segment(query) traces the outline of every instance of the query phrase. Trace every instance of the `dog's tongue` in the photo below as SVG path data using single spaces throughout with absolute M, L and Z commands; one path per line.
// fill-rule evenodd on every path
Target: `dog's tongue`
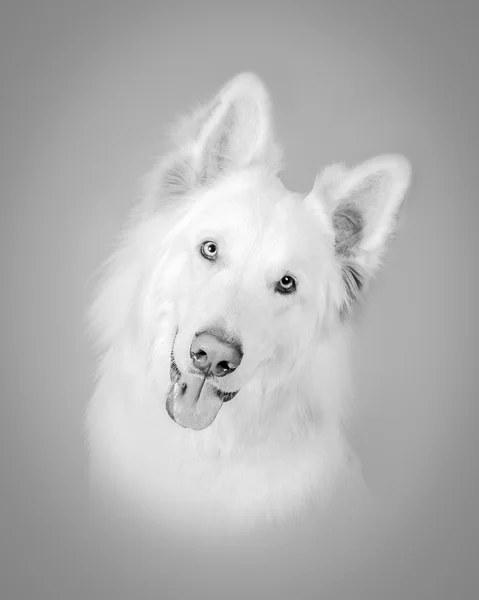
M 184 427 L 199 430 L 206 429 L 214 420 L 222 406 L 223 402 L 217 395 L 211 387 L 205 384 L 205 378 L 201 378 L 192 375 L 182 374 L 179 379 L 171 384 L 167 395 L 166 404 L 166 408 L 169 414 L 175 422 Z

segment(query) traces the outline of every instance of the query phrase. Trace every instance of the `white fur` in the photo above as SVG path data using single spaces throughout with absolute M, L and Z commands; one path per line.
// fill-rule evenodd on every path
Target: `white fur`
M 242 528 L 267 519 L 287 516 L 311 501 L 324 502 L 348 468 L 351 456 L 342 428 L 350 395 L 348 368 L 349 327 L 345 318 L 360 295 L 344 286 L 349 266 L 360 272 L 364 285 L 375 273 L 410 179 L 406 159 L 394 156 L 379 157 L 351 170 L 336 164 L 318 176 L 312 192 L 305 198 L 287 191 L 277 176 L 281 165 L 281 151 L 274 137 L 268 92 L 256 75 L 242 74 L 230 81 L 210 103 L 182 121 L 173 137 L 173 152 L 160 160 L 145 181 L 142 201 L 132 214 L 117 250 L 109 261 L 90 313 L 93 333 L 101 351 L 96 389 L 86 419 L 93 473 L 100 485 L 143 509 L 147 515 L 180 528 L 217 526 Z M 169 382 L 169 364 L 173 341 L 176 362 L 181 371 L 188 369 L 189 345 L 196 331 L 218 322 L 241 337 L 245 354 L 239 369 L 221 381 L 227 391 L 241 389 L 235 398 L 223 406 L 213 424 L 203 431 L 184 429 L 171 420 L 164 407 Z M 352 205 L 365 219 L 360 240 L 343 256 L 335 251 L 334 215 Z M 286 297 L 274 292 L 273 285 L 288 270 L 298 278 L 298 293 Z M 199 255 L 198 245 L 206 239 L 216 239 L 222 258 L 213 266 Z

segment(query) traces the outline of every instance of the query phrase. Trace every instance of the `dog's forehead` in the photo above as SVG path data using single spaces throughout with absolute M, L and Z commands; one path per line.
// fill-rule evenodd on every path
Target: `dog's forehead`
M 271 229 L 272 225 L 275 229 L 282 229 L 286 232 L 294 228 L 295 224 L 307 222 L 302 195 L 288 191 L 278 177 L 267 174 L 255 173 L 244 173 L 226 179 L 205 193 L 199 201 L 195 209 L 196 217 L 207 219 L 213 224 L 218 223 L 224 227 L 231 225 L 236 228 L 253 229 Z

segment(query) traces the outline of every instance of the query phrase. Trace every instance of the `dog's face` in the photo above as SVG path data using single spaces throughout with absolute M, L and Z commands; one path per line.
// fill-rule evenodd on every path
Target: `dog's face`
M 165 161 L 158 175 L 158 210 L 178 210 L 163 250 L 162 266 L 169 269 L 169 282 L 161 291 L 173 305 L 174 334 L 171 346 L 170 385 L 166 400 L 167 413 L 181 426 L 200 430 L 211 425 L 224 403 L 231 400 L 264 369 L 280 383 L 302 359 L 307 358 L 327 321 L 341 320 L 361 294 L 363 287 L 376 269 L 408 183 L 408 164 L 400 157 L 379 157 L 349 171 L 338 165 L 324 171 L 307 197 L 289 192 L 277 177 L 279 153 L 272 134 L 268 98 L 264 85 L 252 75 L 242 75 L 228 84 L 208 107 L 197 112 L 183 128 L 177 150 Z
M 204 420 L 194 419 L 181 421 L 184 425 L 198 427 L 206 425 L 225 400 L 229 400 L 249 382 L 261 368 L 266 368 L 279 383 L 291 370 L 301 354 L 306 352 L 326 308 L 328 286 L 339 280 L 333 259 L 331 238 L 324 233 L 304 206 L 304 199 L 287 191 L 278 179 L 271 176 L 247 172 L 227 179 L 197 200 L 179 227 L 169 251 L 171 257 L 178 256 L 178 284 L 175 290 L 175 316 L 177 332 L 172 350 L 172 373 L 173 385 L 169 404 L 170 412 L 177 421 L 181 417 L 175 412 L 174 393 L 181 394 L 186 404 L 190 392 L 196 406 L 211 396 L 211 411 L 204 411 Z M 201 386 L 200 398 L 196 398 Z

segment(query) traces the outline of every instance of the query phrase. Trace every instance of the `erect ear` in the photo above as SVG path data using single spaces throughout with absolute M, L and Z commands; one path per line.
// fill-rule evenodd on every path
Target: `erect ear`
M 209 185 L 222 175 L 255 163 L 264 164 L 275 170 L 279 170 L 281 157 L 280 149 L 275 142 L 272 130 L 270 103 L 269 95 L 263 83 L 255 74 L 243 73 L 230 80 L 209 104 L 199 109 L 179 124 L 173 136 L 176 149 L 160 163 L 155 175 L 157 193 L 162 197 L 178 196 L 187 193 L 196 187 Z
M 399 210 L 410 182 L 410 165 L 404 157 L 397 155 L 385 155 L 371 159 L 351 169 L 347 169 L 342 165 L 334 165 L 324 170 L 317 178 L 313 190 L 306 200 L 311 203 L 319 205 L 332 226 L 334 234 L 334 250 L 342 269 L 344 285 L 344 296 L 341 307 L 342 311 L 349 309 L 354 302 L 359 299 L 361 292 L 379 268 L 388 240 L 395 231 Z

